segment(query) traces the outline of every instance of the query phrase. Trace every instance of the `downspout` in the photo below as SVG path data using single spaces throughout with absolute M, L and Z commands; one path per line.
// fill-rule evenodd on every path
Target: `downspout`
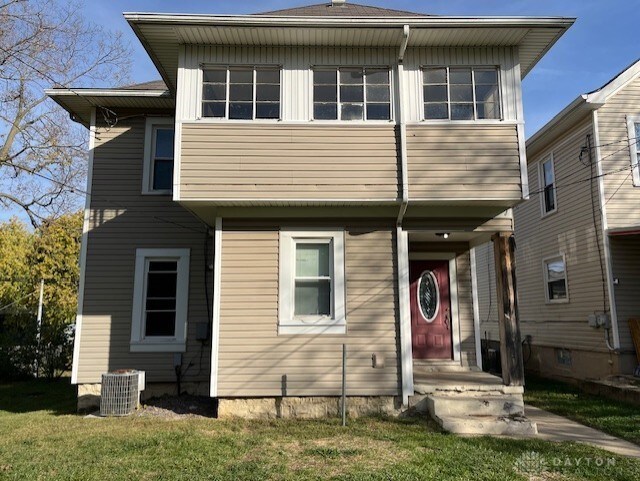
M 403 39 L 400 48 L 398 58 L 397 93 L 398 91 L 396 111 L 399 122 L 400 157 L 401 165 L 401 204 L 397 219 L 397 227 L 401 227 L 403 219 L 407 209 L 409 192 L 408 189 L 407 155 L 406 121 L 404 110 L 404 89 L 402 84 L 404 77 L 404 69 L 403 64 L 404 58 L 408 45 L 410 34 L 410 29 L 409 25 L 404 25 L 403 34 Z
M 401 186 L 401 202 L 396 225 L 396 239 L 397 271 L 400 338 L 401 390 L 403 405 L 408 406 L 409 397 L 414 394 L 412 349 L 411 342 L 411 329 L 409 283 L 409 260 L 408 233 L 402 229 L 402 221 L 407 209 L 408 201 L 407 143 L 406 138 L 406 123 L 403 106 L 404 89 L 402 84 L 404 76 L 403 71 L 403 60 L 408 45 L 410 33 L 410 27 L 405 25 L 403 31 L 403 38 L 398 55 L 397 82 L 396 117 L 399 123 L 400 161 L 401 174 L 400 178 Z

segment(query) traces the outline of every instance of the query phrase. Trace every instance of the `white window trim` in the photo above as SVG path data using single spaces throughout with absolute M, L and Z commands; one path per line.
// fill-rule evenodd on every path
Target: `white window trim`
M 367 125 L 376 124 L 387 124 L 396 122 L 395 113 L 396 98 L 395 97 L 395 80 L 394 69 L 389 65 L 327 65 L 315 65 L 311 67 L 310 74 L 309 116 L 310 121 L 325 124 L 363 124 Z M 339 69 L 354 69 L 360 68 L 366 71 L 368 69 L 386 69 L 389 73 L 390 105 L 390 120 L 370 119 L 366 119 L 366 79 L 363 79 L 364 93 L 364 98 L 363 102 L 364 110 L 363 115 L 365 118 L 356 120 L 340 120 L 341 109 L 340 90 Z M 315 99 L 314 95 L 315 75 L 315 70 L 329 70 L 332 69 L 338 69 L 337 97 L 338 115 L 338 119 L 315 119 L 314 115 L 315 109 Z
M 544 282 L 545 300 L 546 304 L 564 304 L 569 303 L 570 296 L 569 292 L 568 277 L 568 268 L 566 260 L 566 257 L 564 253 L 560 253 L 555 255 L 546 257 L 542 259 L 543 277 Z M 560 259 L 561 258 L 564 264 L 565 274 L 564 278 L 566 291 L 567 294 L 565 299 L 549 299 L 548 284 L 550 281 L 548 277 L 547 263 L 554 260 Z
M 230 122 L 237 123 L 247 122 L 252 123 L 277 123 L 283 121 L 283 100 L 284 96 L 283 81 L 283 66 L 278 64 L 215 64 L 208 63 L 200 65 L 198 72 L 198 89 L 196 97 L 198 115 L 196 120 L 204 122 L 215 123 L 221 122 L 226 123 Z M 253 70 L 253 119 L 229 119 L 229 103 L 230 75 L 229 70 L 235 68 Z M 256 105 L 256 70 L 260 69 L 278 69 L 279 73 L 280 90 L 279 113 L 279 117 L 275 119 L 256 118 L 256 114 L 257 110 Z M 203 116 L 203 97 L 204 77 L 203 72 L 208 69 L 212 70 L 219 69 L 226 69 L 226 89 L 225 112 L 225 117 L 207 117 Z
M 279 316 L 278 334 L 346 334 L 346 329 L 345 282 L 344 257 L 344 230 L 340 229 L 324 230 L 294 230 L 282 229 L 280 233 L 279 246 Z M 331 318 L 304 319 L 300 318 L 296 319 L 294 315 L 294 285 L 295 263 L 295 246 L 298 239 L 308 242 L 314 240 L 333 243 L 331 261 L 332 289 L 331 310 L 332 314 Z
M 505 122 L 505 100 L 503 95 L 504 91 L 502 83 L 502 67 L 498 65 L 420 65 L 420 89 L 419 93 L 420 107 L 420 123 L 449 124 L 474 124 L 478 123 L 501 124 Z M 470 68 L 472 73 L 473 104 L 474 112 L 474 119 L 470 120 L 455 120 L 451 119 L 451 110 L 450 91 L 449 72 L 450 68 Z M 475 74 L 474 69 L 481 69 L 484 68 L 494 68 L 497 70 L 498 78 L 499 104 L 500 114 L 498 119 L 476 119 L 477 111 L 475 85 Z M 425 79 L 424 75 L 426 69 L 433 69 L 436 68 L 445 68 L 447 71 L 447 103 L 449 119 L 427 119 L 425 116 L 425 104 L 424 93 Z
M 136 250 L 131 335 L 130 352 L 185 352 L 186 348 L 187 319 L 188 309 L 190 248 L 165 249 L 150 249 L 142 248 Z M 169 259 L 178 261 L 177 287 L 176 298 L 176 337 L 160 337 L 144 338 L 144 310 L 146 291 L 148 260 Z
M 166 117 L 147 117 L 145 125 L 145 132 L 143 166 L 143 179 L 142 194 L 147 195 L 171 195 L 172 189 L 153 190 L 153 155 L 154 151 L 153 138 L 154 127 L 161 126 L 174 125 L 174 136 L 175 134 L 175 119 Z M 174 170 L 175 168 L 175 150 L 174 152 Z
M 538 177 L 540 196 L 541 219 L 542 218 L 546 217 L 558 211 L 558 205 L 557 184 L 554 155 L 551 151 L 538 162 Z M 551 162 L 552 169 L 554 177 L 553 187 L 554 195 L 554 209 L 545 212 L 545 198 L 544 191 L 545 187 L 544 172 L 544 165 L 547 161 Z
M 633 176 L 633 185 L 636 187 L 640 187 L 640 166 L 638 160 L 638 149 L 637 145 L 638 139 L 635 139 L 635 124 L 640 123 L 640 115 L 628 115 L 627 117 L 628 139 L 634 139 L 629 141 L 629 145 L 631 165 Z

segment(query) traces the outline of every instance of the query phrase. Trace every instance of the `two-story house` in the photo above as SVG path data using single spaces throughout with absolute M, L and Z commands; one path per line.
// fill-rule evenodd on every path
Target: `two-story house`
M 215 397 L 220 414 L 301 413 L 306 400 L 333 412 L 342 389 L 342 345 L 347 345 L 346 386 L 352 409 L 393 410 L 395 401 L 406 405 L 421 385 L 450 385 L 437 375 L 474 373 L 477 369 L 480 338 L 474 316 L 470 247 L 496 238 L 497 262 L 505 271 L 500 284 L 507 316 L 505 344 L 519 350 L 513 278 L 510 272 L 512 217 L 502 213 L 528 196 L 521 90 L 521 80 L 574 21 L 565 18 L 442 17 L 334 2 L 262 14 L 234 16 L 130 13 L 124 14 L 165 81 L 112 89 L 53 89 L 48 94 L 90 130 L 90 164 L 82 259 L 82 277 L 72 380 L 78 387 L 81 402 L 99 391 L 100 373 L 122 368 L 146 370 L 147 395 L 181 390 Z M 505 356 L 508 369 L 505 385 L 521 397 L 522 376 L 514 356 Z
M 514 208 L 519 304 L 526 368 L 545 376 L 579 379 L 600 379 L 611 375 L 632 374 L 640 362 L 636 356 L 630 323 L 640 318 L 640 297 L 636 294 L 640 276 L 640 251 L 638 241 L 640 234 L 640 174 L 638 169 L 640 143 L 640 61 L 636 61 L 600 88 L 579 96 L 527 141 L 528 168 L 530 199 Z M 485 285 L 494 277 L 491 246 L 477 247 L 474 255 L 479 283 L 479 310 L 482 334 L 491 350 L 499 338 L 494 294 Z

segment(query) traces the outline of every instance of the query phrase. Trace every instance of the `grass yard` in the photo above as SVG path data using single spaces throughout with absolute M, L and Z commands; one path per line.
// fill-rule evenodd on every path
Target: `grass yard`
M 582 445 L 548 443 L 534 440 L 520 441 L 486 438 L 463 438 L 440 433 L 425 419 L 394 419 L 368 418 L 352 421 L 347 428 L 342 428 L 338 419 L 315 421 L 276 420 L 268 421 L 219 420 L 202 418 L 164 419 L 145 417 L 118 419 L 87 419 L 73 414 L 74 401 L 73 390 L 67 383 L 31 382 L 0 386 L 0 479 L 49 480 L 261 480 L 266 479 L 289 480 L 469 480 L 620 480 L 637 481 L 640 477 L 640 461 L 619 457 Z M 534 451 L 534 458 L 546 460 L 547 470 L 530 478 L 528 468 L 515 469 L 517 459 Z M 602 467 L 584 460 L 613 459 Z
M 557 414 L 567 417 L 584 424 L 640 445 L 640 407 L 618 401 L 588 394 L 571 385 L 557 381 L 528 377 L 525 392 L 525 401 L 530 404 Z

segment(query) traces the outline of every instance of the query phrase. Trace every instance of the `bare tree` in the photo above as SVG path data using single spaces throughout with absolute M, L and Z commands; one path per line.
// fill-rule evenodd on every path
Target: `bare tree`
M 82 17 L 81 4 L 62 0 L 0 0 L 0 203 L 4 208 L 21 208 L 35 227 L 45 218 L 58 216 L 72 208 L 76 208 L 80 199 L 75 189 L 82 189 L 86 163 L 85 135 L 69 117 L 44 94 L 43 89 L 53 87 L 89 87 L 98 83 L 109 86 L 119 85 L 128 80 L 130 67 L 130 52 L 120 33 L 110 32 Z

